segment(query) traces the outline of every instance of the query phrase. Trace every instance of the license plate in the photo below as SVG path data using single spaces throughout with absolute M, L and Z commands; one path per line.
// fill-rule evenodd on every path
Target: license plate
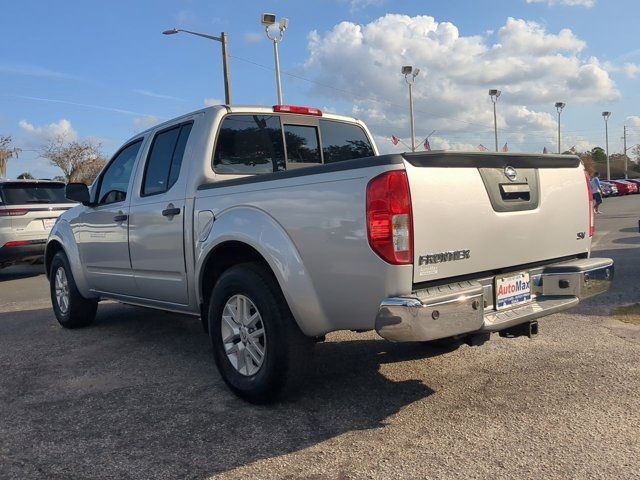
M 54 224 L 55 224 L 56 218 L 51 218 L 49 219 L 43 219 L 43 223 L 45 231 L 46 230 L 51 230 Z
M 515 274 L 495 278 L 495 302 L 496 310 L 500 310 L 508 308 L 531 301 L 530 275 L 527 271 Z

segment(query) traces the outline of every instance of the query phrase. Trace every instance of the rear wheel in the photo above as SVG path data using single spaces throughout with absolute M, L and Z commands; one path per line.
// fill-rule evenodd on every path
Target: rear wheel
M 208 311 L 209 330 L 212 342 L 215 361 L 224 380 L 234 393 L 251 403 L 268 403 L 293 392 L 303 379 L 313 346 L 313 340 L 305 336 L 299 329 L 275 280 L 269 271 L 258 263 L 248 263 L 233 267 L 222 274 L 212 291 Z
M 79 292 L 76 286 L 66 254 L 62 251 L 58 251 L 55 255 L 51 263 L 49 278 L 50 282 L 50 292 L 54 313 L 59 323 L 66 328 L 78 328 L 90 325 L 94 321 L 97 309 L 98 301 L 84 298 Z

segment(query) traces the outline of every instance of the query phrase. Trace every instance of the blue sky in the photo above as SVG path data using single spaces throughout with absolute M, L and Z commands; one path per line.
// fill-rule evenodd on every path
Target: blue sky
M 583 148 L 603 143 L 602 110 L 611 110 L 610 147 L 612 153 L 621 149 L 622 125 L 630 126 L 629 145 L 640 143 L 640 95 L 638 89 L 640 46 L 635 42 L 640 3 L 631 0 L 449 1 L 356 0 L 204 1 L 75 1 L 56 2 L 25 0 L 3 4 L 3 40 L 0 44 L 0 134 L 10 134 L 24 153 L 10 161 L 8 174 L 12 177 L 27 169 L 39 177 L 59 174 L 38 156 L 38 151 L 50 136 L 64 131 L 71 138 L 91 138 L 102 142 L 105 153 L 111 154 L 125 139 L 154 122 L 194 110 L 223 97 L 219 44 L 187 35 L 162 36 L 161 31 L 174 26 L 218 35 L 222 31 L 229 32 L 234 103 L 243 104 L 275 104 L 272 50 L 259 23 L 260 12 L 269 11 L 291 19 L 281 50 L 282 69 L 290 74 L 283 77 L 285 103 L 311 105 L 361 117 L 369 123 L 383 151 L 394 150 L 387 137 L 392 134 L 407 138 L 406 89 L 398 69 L 407 62 L 423 69 L 416 83 L 417 134 L 422 137 L 435 128 L 432 144 L 440 148 L 470 148 L 480 143 L 493 146 L 487 85 L 504 90 L 500 102 L 500 144 L 507 142 L 512 150 L 541 151 L 545 146 L 553 150 L 554 94 L 567 104 L 562 121 L 568 142 Z M 517 72 L 530 67 L 532 72 L 520 76 Z

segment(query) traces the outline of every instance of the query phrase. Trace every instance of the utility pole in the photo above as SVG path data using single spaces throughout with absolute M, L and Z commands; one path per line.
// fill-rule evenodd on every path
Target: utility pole
M 623 130 L 624 134 L 623 133 L 624 151 L 624 171 L 625 179 L 628 179 L 627 166 L 627 131 L 626 126 L 627 125 L 623 126 Z
M 558 137 L 557 141 L 558 145 L 558 154 L 561 154 L 561 113 L 566 104 L 562 102 L 556 102 L 555 105 L 558 114 L 557 119 L 558 117 Z
M 496 89 L 489 90 L 489 95 L 493 103 L 494 128 L 495 146 L 495 151 L 498 152 L 498 143 L 497 122 L 496 103 L 501 94 L 501 91 Z
M 605 124 L 605 130 L 606 152 L 606 156 L 607 176 L 607 181 L 611 181 L 610 170 L 609 148 L 608 139 L 608 120 L 611 115 L 611 112 L 607 111 L 601 113 L 604 120 Z
M 227 105 L 231 105 L 231 83 L 229 67 L 228 39 L 227 33 L 222 31 L 220 36 L 221 40 L 222 47 L 223 67 L 224 83 L 225 97 L 225 101 Z
M 230 105 L 232 101 L 231 96 L 231 85 L 228 50 L 228 40 L 227 33 L 223 32 L 219 37 L 211 35 L 180 29 L 173 28 L 162 32 L 165 35 L 173 35 L 181 32 L 220 42 L 222 46 L 223 73 L 225 96 L 225 104 Z
M 415 133 L 414 114 L 413 104 L 412 89 L 413 84 L 416 78 L 420 71 L 421 70 L 412 66 L 403 66 L 401 70 L 402 74 L 405 76 L 405 80 L 408 86 L 409 98 L 410 126 L 411 142 L 411 151 L 414 152 L 416 151 Z

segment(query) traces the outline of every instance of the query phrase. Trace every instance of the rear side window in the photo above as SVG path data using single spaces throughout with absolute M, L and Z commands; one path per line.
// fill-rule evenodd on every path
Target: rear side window
M 6 183 L 0 184 L 0 204 L 9 205 L 41 204 L 58 203 L 73 203 L 65 198 L 65 188 L 64 184 L 58 183 L 47 183 L 41 182 L 37 183 L 17 182 L 15 183 Z
M 231 115 L 224 119 L 219 132 L 214 157 L 214 170 L 218 173 L 253 174 L 268 173 L 285 169 L 284 150 L 280 120 L 277 115 Z
M 288 164 L 321 164 L 321 159 L 317 129 L 315 126 L 301 125 L 291 125 L 285 124 L 284 127 L 287 150 L 287 160 Z
M 363 129 L 356 125 L 342 122 L 327 120 L 320 120 L 320 129 L 322 138 L 324 161 L 326 163 L 331 163 L 340 161 L 373 156 L 374 154 L 372 146 Z
M 169 190 L 177 181 L 182 163 L 186 145 L 192 125 L 192 123 L 175 126 L 168 130 L 163 131 L 155 135 L 145 167 L 142 191 L 142 196 L 148 196 L 163 193 Z

